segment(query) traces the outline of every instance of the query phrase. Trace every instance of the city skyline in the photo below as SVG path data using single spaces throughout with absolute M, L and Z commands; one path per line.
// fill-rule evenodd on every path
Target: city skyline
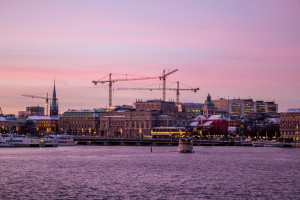
M 47 92 L 52 96 L 53 82 L 55 76 L 58 102 L 61 113 L 69 109 L 108 107 L 108 84 L 93 85 L 91 80 L 97 80 L 110 73 L 123 74 L 133 74 L 143 76 L 160 76 L 163 69 L 179 69 L 179 71 L 169 76 L 167 82 L 179 81 L 193 87 L 200 87 L 197 93 L 181 92 L 181 102 L 204 102 L 209 92 L 214 100 L 219 97 L 232 98 L 252 98 L 256 100 L 275 101 L 279 106 L 279 111 L 282 112 L 289 108 L 299 107 L 300 97 L 299 89 L 300 59 L 300 1 L 253 1 L 249 2 L 233 1 L 130 1 L 119 1 L 11 1 L 5 0 L 0 2 L 0 68 L 1 72 L 0 87 L 0 106 L 5 114 L 14 114 L 28 106 L 40 105 L 44 107 L 45 102 L 41 99 L 22 98 L 21 94 L 43 95 Z M 117 87 L 138 87 L 162 83 L 158 80 L 114 83 L 113 105 L 131 104 L 137 99 L 162 99 L 162 91 L 116 91 Z M 175 102 L 175 92 L 167 92 L 167 98 Z

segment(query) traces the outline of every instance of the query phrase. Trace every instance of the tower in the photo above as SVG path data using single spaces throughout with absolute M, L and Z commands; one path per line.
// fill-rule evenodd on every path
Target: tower
M 208 94 L 206 102 L 204 106 L 203 107 L 203 115 L 207 117 L 207 118 L 210 117 L 210 116 L 215 114 L 215 108 L 213 103 L 212 103 L 210 94 Z
M 58 116 L 58 104 L 56 96 L 55 81 L 54 79 L 54 87 L 53 91 L 52 102 L 50 104 L 50 116 Z

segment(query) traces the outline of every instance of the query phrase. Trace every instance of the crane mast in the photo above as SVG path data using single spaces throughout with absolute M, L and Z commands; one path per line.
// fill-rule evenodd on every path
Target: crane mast
M 171 74 L 176 72 L 177 71 L 179 70 L 177 69 L 176 69 L 172 71 L 167 73 L 167 75 L 164 69 L 163 71 L 163 75 L 160 77 L 160 81 L 162 78 L 163 82 L 163 101 L 166 101 L 166 77 Z

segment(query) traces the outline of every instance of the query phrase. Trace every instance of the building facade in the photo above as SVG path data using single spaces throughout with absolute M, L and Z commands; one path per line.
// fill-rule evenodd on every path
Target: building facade
M 229 125 L 228 120 L 224 117 L 220 115 L 211 115 L 208 117 L 204 115 L 202 115 L 196 118 L 191 122 L 190 126 L 195 130 L 196 127 L 199 131 L 200 129 L 200 135 L 203 137 L 221 137 L 221 138 L 225 137 L 229 137 L 228 133 L 228 129 Z
M 185 120 L 184 114 L 178 112 L 176 107 L 175 102 L 167 102 L 159 100 L 150 100 L 146 101 L 137 101 L 135 104 L 136 110 L 113 111 L 101 114 L 100 123 L 99 135 L 103 137 L 118 137 L 134 139 L 138 139 L 142 138 L 146 136 L 151 136 L 151 128 L 156 127 L 165 127 L 176 126 L 184 123 L 189 124 Z
M 266 111 L 266 105 L 264 101 L 256 101 L 255 104 L 255 112 L 258 113 L 265 113 Z
M 275 104 L 275 102 L 254 101 L 252 100 L 254 99 L 232 99 L 228 101 L 229 103 L 229 115 L 235 117 L 253 116 L 254 114 L 261 113 L 269 113 L 273 114 L 278 113 L 278 104 Z
M 35 127 L 38 135 L 49 135 L 58 134 L 58 122 L 59 118 L 54 116 L 30 116 L 25 120 L 29 121 L 33 121 L 35 123 Z
M 30 107 L 26 107 L 26 111 L 27 113 L 30 112 L 30 115 L 33 116 L 44 116 L 44 109 L 45 111 L 44 107 L 36 106 L 32 106 Z
M 13 134 L 18 132 L 19 130 L 20 125 L 20 121 L 13 115 L 5 115 L 7 116 L 2 115 L 1 117 L 0 115 L 0 132 L 1 134 L 6 133 L 11 133 Z
M 224 98 L 220 98 L 220 99 L 211 100 L 214 105 L 216 110 L 222 111 L 226 111 L 228 114 L 229 110 L 229 100 Z
M 58 124 L 59 130 L 60 133 L 64 133 L 78 135 L 98 135 L 100 120 L 100 115 L 106 111 L 93 109 L 91 110 L 69 110 L 63 113 L 59 118 Z
M 291 139 L 294 141 L 298 141 L 299 143 L 300 135 L 300 109 L 290 109 L 286 111 L 288 112 L 282 113 L 280 113 L 281 122 L 280 123 L 280 131 L 281 137 Z
M 265 102 L 266 106 L 266 113 L 278 113 L 278 104 L 275 104 L 275 102 Z
M 204 104 L 202 103 L 180 103 L 180 104 L 176 106 L 178 106 L 178 110 L 179 112 L 183 112 L 185 113 L 187 118 L 190 119 L 191 119 L 203 114 L 203 108 Z

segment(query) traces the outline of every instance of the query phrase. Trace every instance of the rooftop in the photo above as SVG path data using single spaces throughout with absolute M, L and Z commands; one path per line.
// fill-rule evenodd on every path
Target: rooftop
M 292 109 L 288 109 L 287 112 L 300 112 L 300 108 L 290 108 Z
M 89 109 L 85 109 L 87 110 L 69 110 L 65 112 L 60 116 L 63 117 L 94 117 L 92 116 L 96 117 L 99 117 L 101 113 L 106 112 L 106 110 Z
M 4 118 L 6 117 L 0 117 L 0 121 L 8 121 Z
M 35 120 L 33 121 L 38 120 L 58 120 L 59 118 L 60 117 L 48 116 L 31 116 L 27 117 L 27 120 Z

